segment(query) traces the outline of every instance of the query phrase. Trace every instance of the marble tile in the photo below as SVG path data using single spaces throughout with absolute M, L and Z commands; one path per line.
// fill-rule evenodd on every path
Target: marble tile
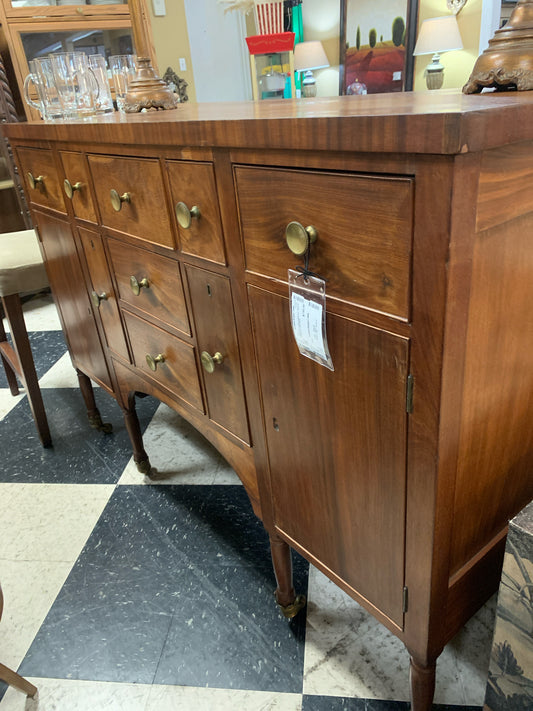
M 161 686 L 155 685 L 151 687 L 148 702 L 145 711 L 205 711 L 234 711 L 241 708 L 245 711 L 301 711 L 301 695 L 270 692 L 231 690 L 212 688 L 202 688 L 178 686 Z
M 30 345 L 38 378 L 42 377 L 67 350 L 67 349 L 62 331 L 38 331 L 29 333 Z M 0 388 L 7 388 L 8 386 L 4 368 L 0 365 Z
M 72 566 L 72 562 L 60 562 L 9 560 L 3 559 L 0 550 L 0 577 L 4 598 L 4 609 L 1 623 L 0 646 L 0 660 L 15 670 L 22 660 L 53 602 L 66 579 Z
M 30 296 L 23 297 L 23 310 L 27 331 L 61 330 L 61 325 L 56 307 L 51 292 L 47 291 Z
M 409 657 L 403 643 L 347 595 L 312 566 L 310 566 L 304 678 L 304 694 L 327 695 L 368 699 L 393 699 L 407 702 L 410 698 L 409 681 Z M 438 659 L 435 704 L 482 705 L 483 697 L 479 695 L 480 684 L 471 680 L 474 669 L 464 656 L 458 655 L 457 648 L 450 643 Z M 462 642 L 455 642 L 463 648 L 470 646 L 468 639 L 475 640 L 477 633 L 466 629 Z M 474 659 L 480 648 L 468 651 L 469 658 Z M 470 629 L 474 630 L 478 627 L 474 621 Z
M 287 624 L 271 598 L 275 583 L 269 559 L 255 554 L 268 545 L 262 526 L 244 500 L 242 487 L 158 486 L 120 486 L 115 491 L 35 639 L 20 669 L 25 676 L 52 676 L 141 683 L 181 684 L 301 692 L 305 616 Z M 298 588 L 306 593 L 306 567 L 297 560 L 295 565 Z
M 10 467 L 4 467 L 0 473 L 0 481 L 39 483 L 115 484 L 131 456 L 131 444 L 125 428 L 121 411 L 114 399 L 100 389 L 95 390 L 96 401 L 103 419 L 113 424 L 113 433 L 106 434 L 90 428 L 87 419 L 87 412 L 79 389 L 43 389 L 42 393 L 52 437 L 53 446 L 45 449 L 40 445 L 28 403 L 25 399 L 9 412 L 0 423 L 0 438 L 6 445 Z M 148 397 L 139 400 L 137 408 L 142 429 L 146 428 L 158 404 L 153 398 Z
M 74 562 L 80 553 L 95 524 L 102 512 L 113 490 L 113 486 L 93 485 L 48 485 L 1 483 L 0 488 L 0 560 L 17 561 Z
M 54 364 L 39 380 L 39 384 L 41 388 L 66 388 L 79 389 L 79 384 L 75 369 L 70 358 L 70 354 L 66 351 Z M 93 383 L 93 388 L 96 389 L 100 386 Z
M 29 699 L 22 693 L 10 687 L 0 704 L 0 711 L 145 711 L 151 687 L 135 684 L 124 684 L 102 683 L 87 681 L 25 677 L 37 686 L 39 692 L 34 699 Z
M 165 404 L 160 404 L 143 437 L 144 446 L 150 458 L 151 464 L 157 471 L 157 484 L 239 484 L 240 480 L 231 468 L 209 442 L 191 425 Z M 118 483 L 123 484 L 146 484 L 153 483 L 155 479 L 142 476 L 138 471 L 132 458 L 126 467 Z

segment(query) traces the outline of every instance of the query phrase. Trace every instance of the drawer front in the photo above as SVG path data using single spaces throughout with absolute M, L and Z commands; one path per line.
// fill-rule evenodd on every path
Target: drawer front
M 406 319 L 409 318 L 414 180 L 407 178 L 394 178 L 237 166 L 235 175 L 247 271 L 283 280 L 287 280 L 287 269 L 303 263 L 303 257 L 295 256 L 288 248 L 285 235 L 287 225 L 295 220 L 305 227 L 314 226 L 318 233 L 316 241 L 310 248 L 310 270 L 327 278 L 327 295 Z
M 94 183 L 95 191 L 103 225 L 133 236 L 144 241 L 173 249 L 175 245 L 170 220 L 167 209 L 161 168 L 158 160 L 99 156 L 89 156 L 89 163 Z M 111 191 L 123 200 L 113 206 Z
M 206 353 L 212 357 L 217 353 L 221 354 L 223 359 L 221 363 L 215 363 L 214 368 L 210 373 L 212 365 L 208 363 L 208 370 L 203 372 L 209 418 L 249 444 L 249 434 L 247 416 L 238 345 L 234 321 L 232 296 L 229 279 L 202 269 L 186 266 L 187 275 L 197 336 L 198 347 L 204 358 Z
M 92 292 L 93 308 L 100 318 L 106 335 L 107 344 L 111 350 L 129 362 L 129 356 L 118 308 L 116 295 L 113 289 L 103 245 L 100 235 L 90 230 L 79 228 L 80 238 L 90 275 Z
M 177 261 L 130 246 L 110 238 L 108 244 L 120 299 L 190 336 L 190 328 L 179 265 Z
M 44 206 L 66 213 L 65 204 L 63 198 L 62 188 L 51 151 L 29 148 L 18 148 L 17 153 L 27 195 L 32 203 Z
M 95 223 L 97 222 L 97 217 L 90 191 L 89 184 L 89 173 L 85 158 L 81 153 L 65 152 L 60 153 L 62 163 L 66 180 L 63 185 L 66 201 L 71 200 L 73 211 L 76 217 Z
M 193 406 L 202 413 L 204 412 L 194 353 L 194 348 L 159 328 L 150 324 L 130 313 L 123 313 L 128 333 L 135 366 L 144 374 L 155 380 L 161 386 L 167 389 L 173 397 L 177 397 Z M 155 359 L 159 356 L 163 357 L 164 361 L 155 363 L 155 371 L 150 368 L 147 361 L 147 355 Z
M 213 167 L 210 163 L 199 163 L 180 161 L 167 161 L 167 167 L 171 188 L 173 207 L 176 212 L 177 217 L 180 248 L 182 252 L 209 260 L 221 264 L 225 264 L 225 255 L 220 216 Z M 191 214 L 190 225 L 187 219 L 187 209 Z M 180 210 L 175 210 L 178 203 L 182 203 Z M 181 209 L 184 214 L 183 218 L 179 213 Z M 197 212 L 192 208 L 197 208 Z

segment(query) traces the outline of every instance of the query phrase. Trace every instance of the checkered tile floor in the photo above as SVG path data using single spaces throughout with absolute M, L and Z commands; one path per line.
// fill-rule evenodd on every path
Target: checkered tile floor
M 39 688 L 38 700 L 28 700 L 19 691 L 0 685 L 0 711 L 85 711 L 258 710 L 301 711 L 408 709 L 408 656 L 401 643 L 307 562 L 295 556 L 296 588 L 309 596 L 307 610 L 289 623 L 280 616 L 272 596 L 275 585 L 269 558 L 267 537 L 233 471 L 210 445 L 177 414 L 149 397 L 137 401 L 147 451 L 162 477 L 154 484 L 138 473 L 130 458 L 130 447 L 118 406 L 100 390 L 95 393 L 104 420 L 114 424 L 111 436 L 90 429 L 51 297 L 44 293 L 25 303 L 25 312 L 54 444 L 50 450 L 40 448 L 24 393 L 13 399 L 0 373 L 0 444 L 5 462 L 0 475 L 0 576 L 6 604 L 0 627 L 0 660 L 33 681 Z M 443 708 L 478 708 L 483 705 L 494 614 L 494 602 L 485 606 L 445 650 L 438 662 L 436 701 Z

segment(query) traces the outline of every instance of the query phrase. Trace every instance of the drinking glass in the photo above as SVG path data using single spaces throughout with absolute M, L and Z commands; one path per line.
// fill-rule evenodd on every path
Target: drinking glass
M 112 73 L 115 90 L 116 103 L 119 111 L 124 112 L 125 98 L 128 90 L 129 84 L 135 75 L 136 69 L 136 59 L 135 55 L 113 55 L 109 57 L 109 65 Z
M 89 67 L 93 73 L 98 83 L 98 96 L 96 102 L 96 111 L 100 113 L 108 113 L 114 110 L 107 70 L 107 64 L 104 56 L 98 54 L 93 55 L 89 55 L 88 59 Z
M 77 52 L 63 52 L 49 55 L 56 84 L 65 118 L 84 118 L 93 115 L 96 111 L 96 105 L 99 93 L 98 84 L 93 72 L 89 69 L 88 59 L 85 53 Z
M 31 106 L 39 110 L 44 120 L 63 118 L 63 112 L 53 74 L 51 62 L 48 58 L 37 58 L 29 61 L 30 72 L 25 79 L 24 84 L 24 96 L 27 103 Z M 38 97 L 38 102 L 33 101 L 29 93 L 29 86 L 31 82 L 34 86 Z

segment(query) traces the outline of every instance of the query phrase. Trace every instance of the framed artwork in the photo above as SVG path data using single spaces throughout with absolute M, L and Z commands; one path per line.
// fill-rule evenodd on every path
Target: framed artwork
M 407 91 L 412 89 L 414 60 L 413 53 L 416 37 L 418 13 L 418 0 L 340 0 L 340 94 L 377 93 Z

